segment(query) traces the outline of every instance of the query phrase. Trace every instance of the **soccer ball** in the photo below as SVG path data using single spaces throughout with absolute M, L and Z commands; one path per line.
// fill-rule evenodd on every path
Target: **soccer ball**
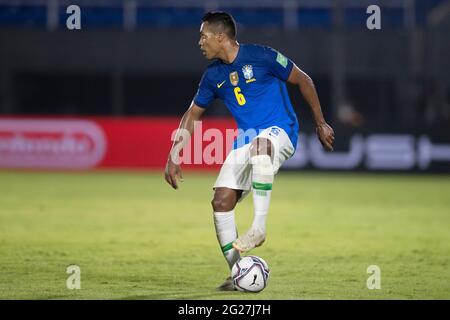
M 233 282 L 234 286 L 240 291 L 247 292 L 259 292 L 263 290 L 267 285 L 268 280 L 270 271 L 266 262 L 262 258 L 255 256 L 246 256 L 240 258 L 233 266 L 231 271 L 231 275 Z

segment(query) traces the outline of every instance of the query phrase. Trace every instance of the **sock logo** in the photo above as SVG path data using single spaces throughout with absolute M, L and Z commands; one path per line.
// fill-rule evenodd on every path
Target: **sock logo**
M 265 191 L 260 190 L 256 190 L 256 194 L 260 196 L 267 196 L 267 192 Z

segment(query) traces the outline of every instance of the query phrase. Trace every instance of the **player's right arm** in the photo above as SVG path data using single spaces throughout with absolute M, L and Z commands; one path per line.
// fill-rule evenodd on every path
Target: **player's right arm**
M 183 181 L 179 158 L 180 151 L 190 138 L 194 130 L 194 126 L 209 105 L 215 97 L 214 87 L 208 75 L 208 69 L 204 72 L 200 81 L 198 90 L 190 106 L 183 116 L 176 134 L 167 162 L 165 172 L 165 179 L 174 189 L 178 189 L 177 179 Z
M 165 179 L 174 189 L 178 189 L 178 184 L 177 179 L 183 182 L 182 172 L 180 167 L 179 154 L 183 147 L 187 143 L 191 136 L 195 128 L 195 122 L 198 121 L 205 110 L 205 108 L 200 107 L 193 101 L 188 109 L 184 114 L 182 118 L 175 137 L 171 150 L 170 150 L 165 170 Z

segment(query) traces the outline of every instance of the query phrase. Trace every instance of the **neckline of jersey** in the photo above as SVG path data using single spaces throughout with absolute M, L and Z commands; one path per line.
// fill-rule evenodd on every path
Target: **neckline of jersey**
M 238 52 L 234 60 L 230 63 L 226 63 L 222 61 L 222 63 L 224 63 L 226 65 L 230 66 L 236 63 L 237 62 L 240 55 L 241 51 L 243 45 L 241 44 L 239 44 L 239 47 Z

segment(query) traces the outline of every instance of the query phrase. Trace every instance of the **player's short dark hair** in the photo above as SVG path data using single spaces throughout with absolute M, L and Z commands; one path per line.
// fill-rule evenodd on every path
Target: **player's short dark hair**
M 236 38 L 237 32 L 236 24 L 234 18 L 229 14 L 225 12 L 219 11 L 209 12 L 204 15 L 201 22 L 207 22 L 211 24 L 220 28 L 229 38 L 234 39 Z

